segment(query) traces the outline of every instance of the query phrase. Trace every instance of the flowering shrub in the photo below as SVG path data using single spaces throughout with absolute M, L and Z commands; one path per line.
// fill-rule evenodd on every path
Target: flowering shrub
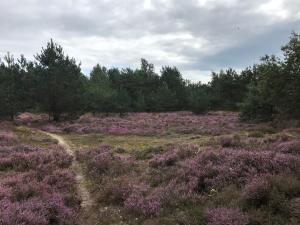
M 300 141 L 298 140 L 291 140 L 293 141 L 282 142 L 276 143 L 276 145 L 274 146 L 276 150 L 283 153 L 300 154 Z
M 0 146 L 10 146 L 14 144 L 16 141 L 17 143 L 17 139 L 16 136 L 14 136 L 12 132 L 2 131 L 0 131 Z
M 100 116 L 94 116 L 90 114 L 82 116 L 81 118 L 75 121 L 56 124 L 56 128 L 51 125 L 43 125 L 42 129 L 46 131 L 65 132 L 73 132 L 81 134 L 84 133 L 92 133 L 94 132 L 115 135 L 141 135 L 145 136 L 162 135 L 168 134 L 170 132 L 181 134 L 191 134 L 218 135 L 228 133 L 232 130 L 243 130 L 252 129 L 252 125 L 240 123 L 236 113 L 226 113 L 214 112 L 199 116 L 189 112 L 173 112 L 171 113 L 129 113 L 125 116 L 111 115 L 106 117 Z
M 161 207 L 162 204 L 160 199 L 156 196 L 153 196 L 143 197 L 141 193 L 137 192 L 133 192 L 125 201 L 124 203 L 125 209 L 134 213 L 140 214 L 145 216 L 158 215 L 160 211 Z
M 70 166 L 72 161 L 72 157 L 66 153 L 58 146 L 53 146 L 50 151 L 45 151 L 41 149 L 28 150 L 28 148 L 24 148 L 27 152 L 23 153 L 19 151 L 23 148 L 19 148 L 11 149 L 10 153 L 5 156 L 3 154 L 0 160 L 0 171 L 14 170 L 15 171 L 24 171 L 32 169 L 37 169 L 41 167 L 62 168 L 66 168 Z
M 260 206 L 267 203 L 267 200 L 268 202 L 270 196 L 269 195 L 271 185 L 270 182 L 267 177 L 257 177 L 253 179 L 245 186 L 245 187 L 242 193 L 242 196 L 246 203 L 254 206 Z
M 52 133 L 62 133 L 62 130 L 60 129 L 59 128 L 56 124 L 56 126 L 53 124 L 49 123 L 49 124 L 42 125 L 40 128 L 41 130 Z
M 6 225 L 30 225 L 35 224 L 39 225 L 60 224 L 72 225 L 73 224 L 78 224 L 78 220 L 77 211 L 65 205 L 64 196 L 58 193 L 50 195 L 37 198 L 38 197 L 31 198 L 25 201 L 12 201 L 6 198 L 0 201 L 0 220 L 1 224 Z
M 167 152 L 160 155 L 155 156 L 149 163 L 150 163 L 150 166 L 154 167 L 165 166 L 169 166 L 174 165 L 178 158 L 178 154 L 176 150 L 169 150 L 171 151 L 167 151 Z
M 240 123 L 235 114 L 226 114 L 215 113 L 202 116 L 196 116 L 186 112 L 178 113 L 130 113 L 123 117 L 114 116 L 104 117 L 86 116 L 72 123 L 59 124 L 58 128 L 62 131 L 81 133 L 98 132 L 111 135 L 135 135 L 160 136 L 166 134 L 176 134 L 191 133 L 195 135 L 182 140 L 190 140 L 198 145 L 186 144 L 170 144 L 150 147 L 143 151 L 139 149 L 130 151 L 122 150 L 106 145 L 78 152 L 77 157 L 92 182 L 92 193 L 101 208 L 104 204 L 115 207 L 120 207 L 122 215 L 128 218 L 138 218 L 136 223 L 155 224 L 192 224 L 219 225 L 234 224 L 238 225 L 255 224 L 298 224 L 293 222 L 297 216 L 298 209 L 297 205 L 300 194 L 299 172 L 300 160 L 298 152 L 298 137 L 296 133 L 291 134 L 286 131 L 277 133 L 266 124 L 261 125 Z M 44 178 L 45 184 L 51 184 L 52 179 Z M 12 189 L 3 189 L 3 192 L 12 193 Z M 276 218 L 270 222 L 264 218 Z M 179 216 L 185 219 L 178 220 Z M 239 211 L 241 207 L 244 212 Z M 55 178 L 53 182 L 56 185 Z
M 290 202 L 290 209 L 289 207 L 290 213 L 291 215 L 299 219 L 300 221 L 300 199 L 299 197 L 297 198 L 293 198 Z
M 119 155 L 114 152 L 118 150 L 119 149 L 115 149 L 110 146 L 106 145 L 103 145 L 96 149 L 87 150 L 80 152 L 76 155 L 78 160 L 86 165 L 88 173 L 95 177 L 96 177 L 105 173 L 109 173 L 111 175 L 117 175 L 131 168 L 134 163 L 134 160 L 130 157 Z
M 9 135 L 1 135 L 0 160 L 0 169 L 1 173 L 0 186 L 0 225 L 44 225 L 57 224 L 72 225 L 80 224 L 79 216 L 80 200 L 77 194 L 75 183 L 75 175 L 70 169 L 72 161 L 72 157 L 65 153 L 63 149 L 56 145 L 45 148 L 36 147 L 27 145 L 17 145 L 16 138 L 8 132 Z
M 239 136 L 222 136 L 220 140 L 221 144 L 221 146 L 225 148 L 228 147 L 237 147 L 241 145 L 240 141 Z
M 206 211 L 207 225 L 247 225 L 249 222 L 249 220 L 247 216 L 239 210 L 238 209 L 220 208 L 213 208 L 215 209 L 210 209 Z
M 283 172 L 296 171 L 300 164 L 300 160 L 298 157 L 291 155 L 276 153 L 269 151 L 254 152 L 239 150 L 226 150 L 221 150 L 217 152 L 213 150 L 201 151 L 195 158 L 186 160 L 180 163 L 180 166 L 176 174 L 178 183 L 185 183 L 186 187 L 186 191 L 191 192 L 195 191 L 200 192 L 206 191 L 210 188 L 223 187 L 229 184 L 234 184 L 243 185 L 250 178 L 262 174 L 267 174 L 272 173 L 274 174 Z
M 190 157 L 196 153 L 199 149 L 200 148 L 196 145 L 189 144 L 191 145 L 184 145 L 172 146 L 166 151 L 161 154 L 158 154 L 153 157 L 149 162 L 149 164 L 150 166 L 155 168 L 159 167 L 170 166 L 174 165 L 177 161 L 182 160 L 186 158 Z

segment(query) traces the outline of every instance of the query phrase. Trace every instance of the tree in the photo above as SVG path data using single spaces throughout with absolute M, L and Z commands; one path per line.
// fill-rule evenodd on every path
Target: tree
M 254 79 L 249 87 L 249 91 L 244 101 L 240 106 L 241 114 L 241 118 L 245 120 L 267 121 L 276 118 L 282 111 L 281 104 L 285 101 L 284 92 L 285 80 L 283 64 L 280 59 L 279 59 L 274 56 L 269 56 L 267 55 L 261 58 L 261 63 L 253 67 L 256 79 Z
M 212 80 L 210 83 L 211 91 L 210 96 L 211 94 L 212 107 L 213 109 L 232 110 L 237 110 L 237 106 L 242 100 L 246 93 L 248 83 L 246 85 L 241 78 L 235 70 L 230 68 L 225 71 L 222 70 L 218 73 L 212 73 Z
M 54 121 L 59 121 L 62 114 L 65 113 L 71 116 L 75 114 L 82 109 L 82 96 L 85 79 L 81 72 L 80 65 L 76 63 L 75 59 L 65 55 L 61 46 L 55 43 L 51 39 L 46 48 L 42 48 L 41 52 L 35 56 L 36 62 L 35 68 L 39 79 L 39 86 L 38 90 L 39 102 L 41 109 L 47 111 Z
M 93 113 L 98 112 L 105 112 L 107 113 L 113 110 L 113 99 L 116 94 L 116 90 L 113 90 L 111 87 L 110 81 L 107 73 L 107 69 L 105 67 L 101 67 L 98 63 L 93 69 L 90 74 L 90 78 L 88 82 L 88 86 L 86 92 L 87 98 L 86 96 L 87 102 L 87 109 L 88 111 L 92 111 Z
M 249 91 L 243 103 L 240 104 L 240 116 L 241 120 L 246 121 L 266 121 L 272 119 L 273 113 L 273 105 L 266 99 L 263 96 L 260 92 L 258 86 L 253 83 L 249 85 Z
M 167 66 L 162 68 L 161 73 L 161 77 L 160 79 L 162 83 L 166 84 L 167 88 L 173 93 L 174 93 L 174 98 L 176 98 L 176 105 L 172 106 L 172 110 L 182 110 L 186 108 L 188 99 L 188 95 L 185 81 L 183 79 L 181 74 L 177 68 L 175 67 L 171 67 Z
M 196 84 L 192 84 L 189 86 L 190 90 L 189 101 L 189 108 L 193 113 L 198 114 L 202 114 L 208 111 L 210 107 L 210 102 L 207 90 L 207 86 L 200 83 Z
M 283 97 L 281 102 L 280 100 L 280 108 L 281 114 L 284 114 L 284 117 L 288 116 L 289 118 L 300 119 L 300 35 L 294 32 L 293 32 L 290 38 L 290 40 L 286 45 L 282 47 L 283 55 L 284 53 L 283 72 L 283 76 L 280 82 L 283 82 L 284 86 L 283 91 Z M 279 88 L 281 88 L 282 84 Z
M 27 61 L 23 56 L 16 62 L 14 58 L 11 54 L 7 53 L 8 54 L 4 57 L 4 61 L 0 65 L 0 106 L 1 104 L 0 115 L 2 117 L 9 117 L 10 119 L 14 119 L 14 116 L 18 113 L 24 111 L 26 107 L 28 102 L 26 84 L 25 80 L 27 75 L 27 71 L 26 69 L 27 65 Z
M 130 112 L 131 110 L 132 99 L 130 97 L 128 93 L 125 89 L 121 89 L 117 92 L 116 96 L 115 94 L 113 99 L 114 107 L 114 112 L 116 112 L 120 114 L 121 115 L 127 112 Z

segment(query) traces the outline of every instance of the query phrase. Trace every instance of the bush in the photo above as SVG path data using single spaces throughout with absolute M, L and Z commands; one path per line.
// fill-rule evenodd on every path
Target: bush
M 75 174 L 69 169 L 73 159 L 59 147 L 54 145 L 47 148 L 42 148 L 30 146 L 19 146 L 1 147 L 0 152 L 0 170 L 5 171 L 4 176 L 0 182 L 0 225 L 46 225 L 55 224 L 72 225 L 80 224 L 79 217 L 80 199 L 77 193 L 75 182 Z
M 293 141 L 282 142 L 276 143 L 275 148 L 277 151 L 285 153 L 296 154 L 300 154 L 300 141 L 298 140 L 291 140 Z
M 27 225 L 44 225 L 57 224 L 72 225 L 79 224 L 78 218 L 76 210 L 70 208 L 65 205 L 64 197 L 57 193 L 58 194 L 46 195 L 41 198 L 32 198 L 26 201 L 18 202 L 13 202 L 8 199 L 4 199 L 0 201 L 0 221 L 2 225 L 18 225 L 22 224 Z
M 221 144 L 221 146 L 225 148 L 232 147 L 239 147 L 241 144 L 240 137 L 236 135 L 232 136 L 222 136 L 220 140 Z
M 300 198 L 298 197 L 299 198 L 294 198 L 290 200 L 289 207 L 289 209 L 291 216 L 298 218 L 300 221 Z
M 0 131 L 0 146 L 10 146 L 14 144 L 18 141 L 17 137 L 10 132 L 4 131 Z
M 179 166 L 174 176 L 178 183 L 185 184 L 186 191 L 193 192 L 195 191 L 200 193 L 204 191 L 208 191 L 212 188 L 220 188 L 230 184 L 244 185 L 249 179 L 259 175 L 265 175 L 270 173 L 275 174 L 286 172 L 297 172 L 300 164 L 300 159 L 297 157 L 292 155 L 277 153 L 270 151 L 264 151 L 256 152 L 239 149 L 232 150 L 228 149 L 222 149 L 218 151 L 208 149 L 208 150 L 200 152 L 195 158 L 186 160 L 179 163 Z
M 134 163 L 134 159 L 131 157 L 123 156 L 114 152 L 119 149 L 115 149 L 108 145 L 103 145 L 98 148 L 82 151 L 77 153 L 77 158 L 80 162 L 84 163 L 87 168 L 86 172 L 93 177 L 99 179 L 101 175 L 105 174 L 109 174 L 112 176 L 116 176 L 128 172 L 132 167 Z
M 213 208 L 215 209 L 210 209 L 206 211 L 206 215 L 207 225 L 247 225 L 249 222 L 249 220 L 247 216 L 238 209 L 220 208 Z
M 242 199 L 245 200 L 246 204 L 256 207 L 258 207 L 262 205 L 266 205 L 268 203 L 270 196 L 269 196 L 271 188 L 271 186 L 269 180 L 265 177 L 257 177 L 253 179 L 245 186 L 245 187 L 242 193 Z

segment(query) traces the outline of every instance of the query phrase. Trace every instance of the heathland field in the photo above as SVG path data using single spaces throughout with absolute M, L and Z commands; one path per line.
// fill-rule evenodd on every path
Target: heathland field
M 87 114 L 72 122 L 49 123 L 43 115 L 21 114 L 14 123 L 0 122 L 0 225 L 45 225 L 50 224 L 69 225 L 73 224 L 92 225 L 120 224 L 169 225 L 177 224 L 188 225 L 300 225 L 300 128 L 288 126 L 290 128 L 276 127 L 269 123 L 252 124 L 240 122 L 236 113 L 228 112 L 213 112 L 202 115 L 195 115 L 189 112 L 176 112 L 172 113 L 131 113 L 124 115 L 95 115 Z

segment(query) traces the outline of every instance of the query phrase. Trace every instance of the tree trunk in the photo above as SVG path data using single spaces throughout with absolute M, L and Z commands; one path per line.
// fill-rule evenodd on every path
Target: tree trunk
M 53 119 L 56 123 L 57 122 L 60 120 L 60 113 L 54 113 L 53 115 Z

